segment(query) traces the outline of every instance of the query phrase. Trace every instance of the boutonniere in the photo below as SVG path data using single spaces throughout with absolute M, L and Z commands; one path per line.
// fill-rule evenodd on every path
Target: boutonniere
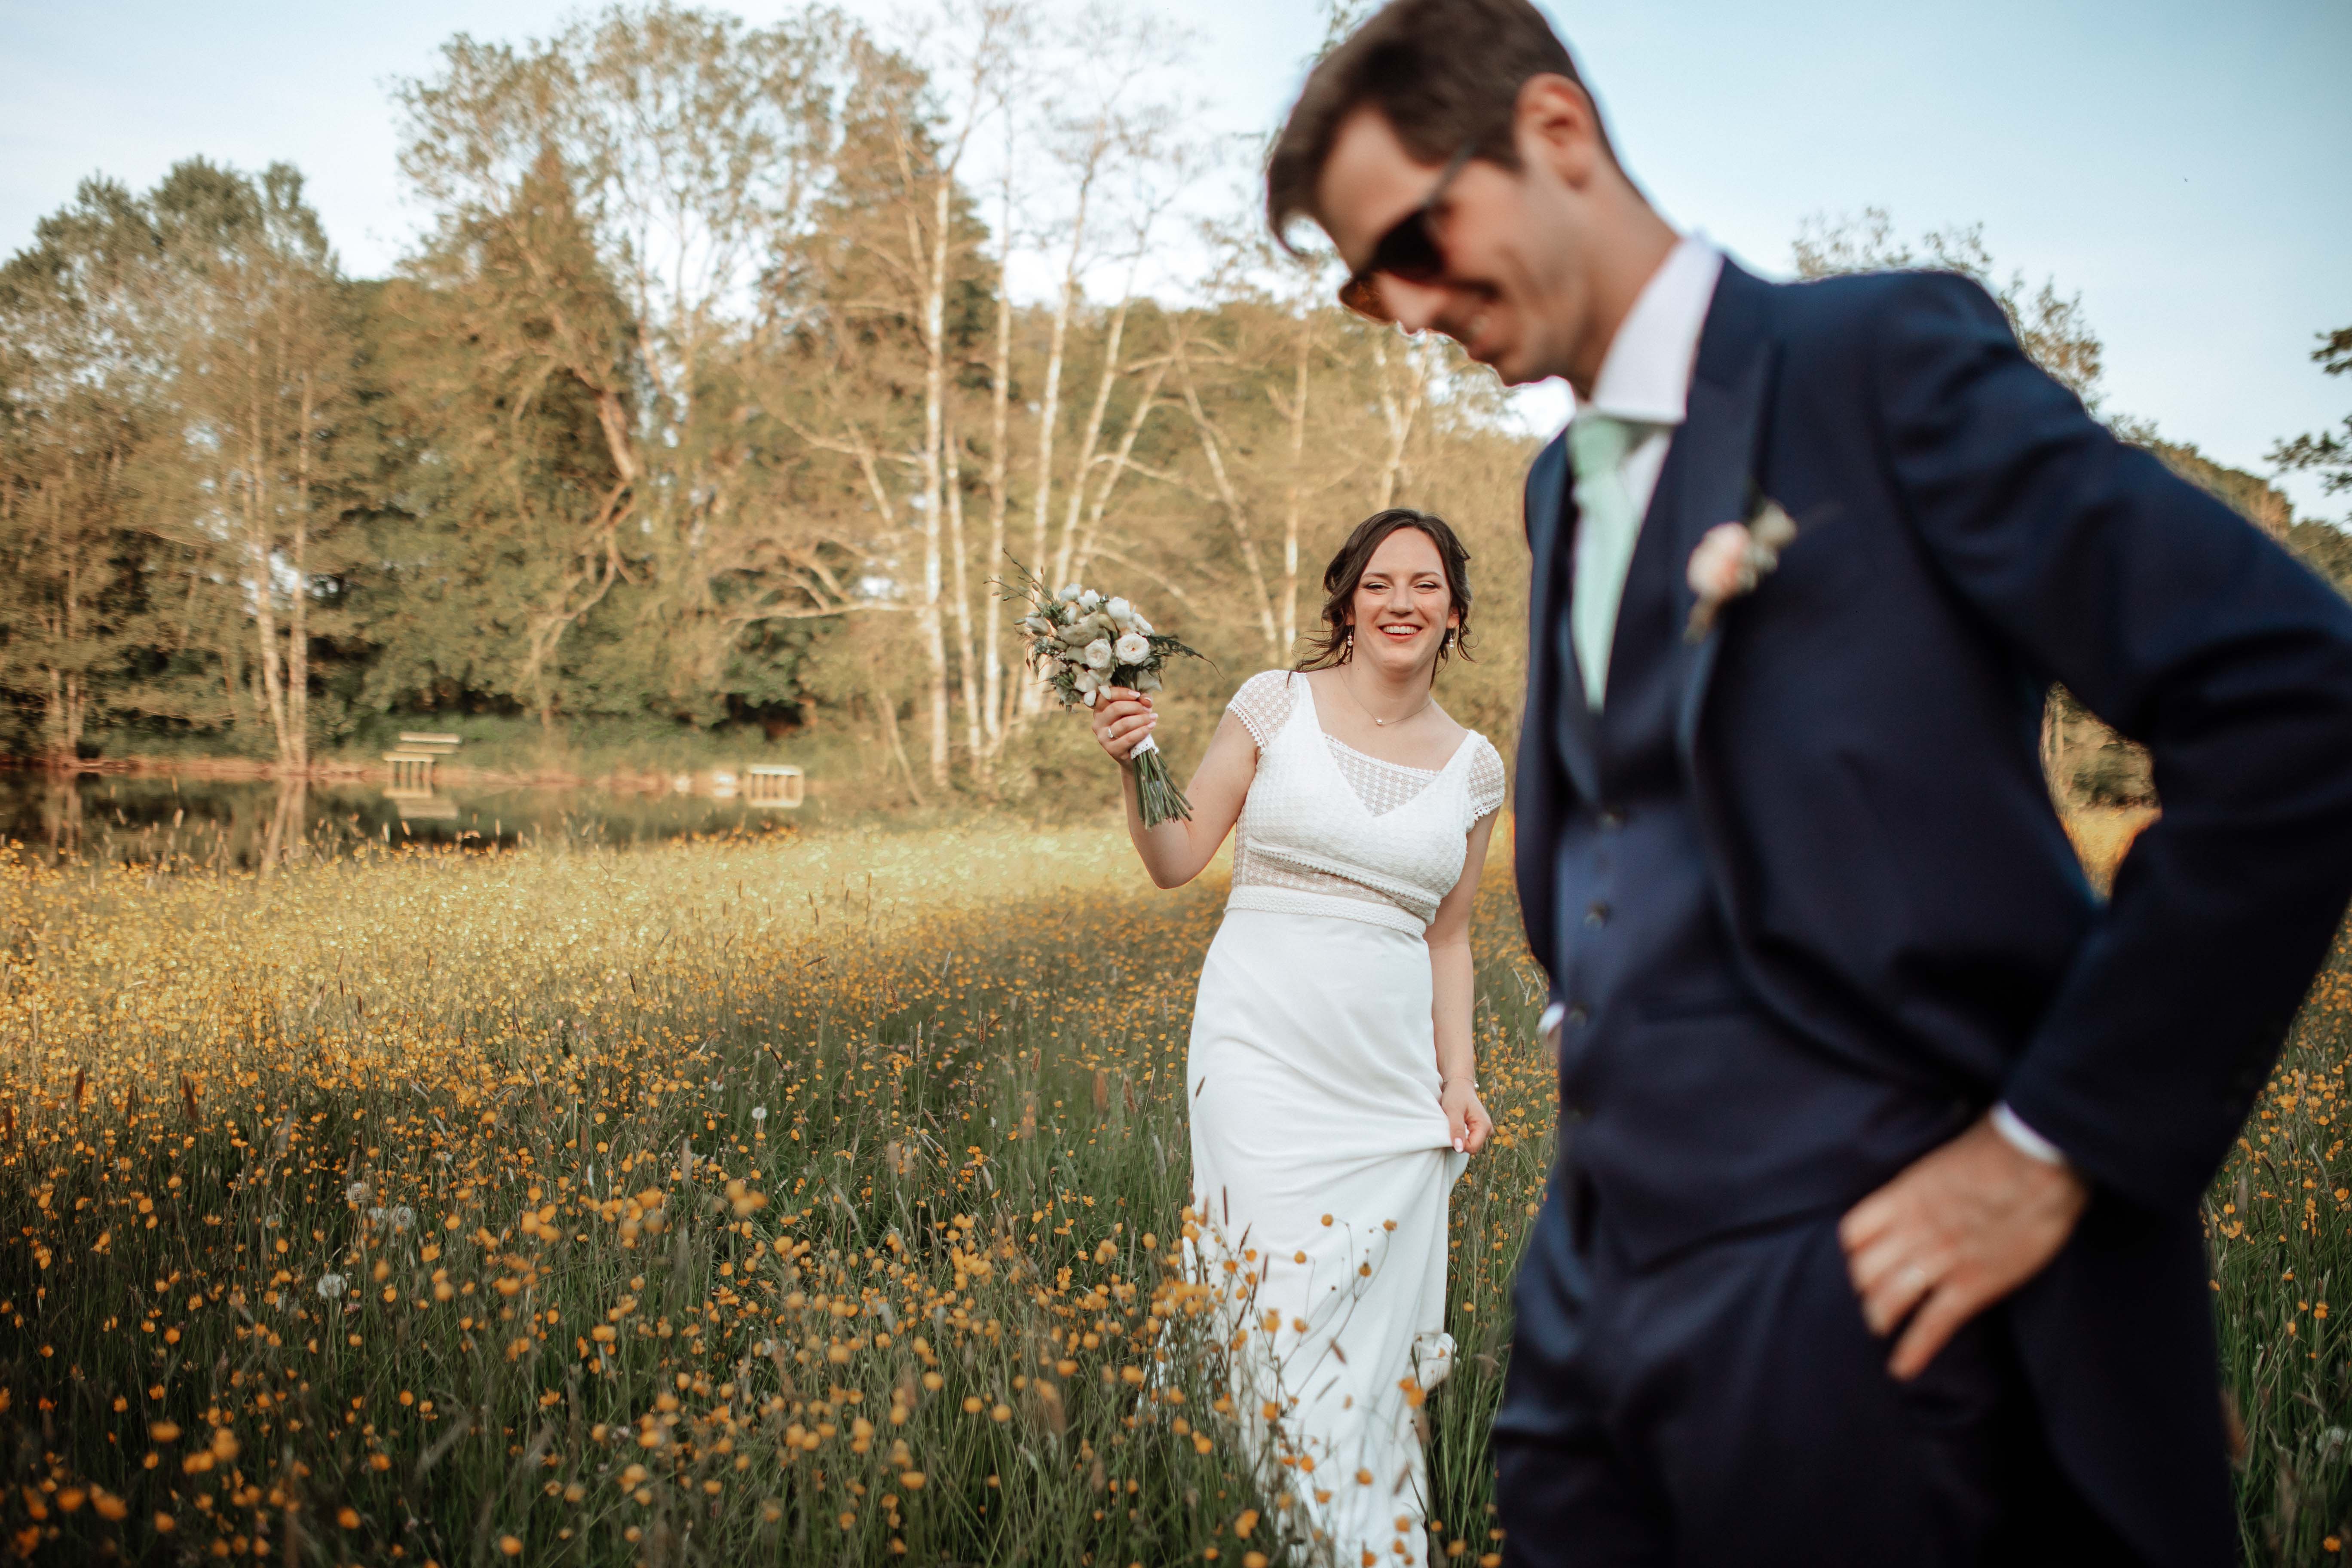
M 1778 565 L 1780 555 L 1797 537 L 1798 524 L 1779 503 L 1759 496 L 1748 521 L 1725 521 L 1708 529 L 1690 555 L 1685 578 L 1696 597 L 1685 627 L 1685 640 L 1693 645 L 1704 640 L 1726 604 L 1754 590 Z

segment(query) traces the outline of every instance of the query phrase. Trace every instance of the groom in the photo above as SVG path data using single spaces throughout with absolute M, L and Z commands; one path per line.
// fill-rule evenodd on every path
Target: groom
M 2114 438 L 2022 354 L 1997 304 L 1960 277 L 1906 273 L 1790 287 L 1764 282 L 1662 220 L 1628 176 L 1566 49 L 1527 0 L 1397 0 L 1318 66 L 1269 160 L 1269 219 L 1315 218 L 1353 270 L 1342 298 L 1409 331 L 1440 330 L 1513 384 L 1564 376 L 1579 413 L 1529 474 L 1530 682 L 1517 780 L 1518 879 L 1529 941 L 1553 979 L 1562 1152 L 1519 1279 L 1510 1377 L 1495 1435 L 1507 1561 L 1517 1563 L 2227 1563 L 2235 1550 L 2199 1200 L 2245 1115 L 2352 890 L 2352 610 L 2247 523 Z M 2086 887 L 2038 770 L 2037 729 L 2053 680 L 2151 751 L 2164 805 L 2102 904 Z

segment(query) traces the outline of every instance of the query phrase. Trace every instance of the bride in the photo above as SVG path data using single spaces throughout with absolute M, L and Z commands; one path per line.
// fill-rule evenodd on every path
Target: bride
M 1451 1364 L 1452 1341 L 1443 1333 L 1450 1185 L 1492 1130 L 1474 1077 L 1471 907 L 1505 779 L 1500 755 L 1435 704 L 1434 674 L 1465 640 L 1470 606 L 1465 551 L 1441 518 L 1396 508 L 1359 524 L 1326 570 L 1322 635 L 1304 665 L 1254 676 L 1234 696 L 1188 790 L 1193 817 L 1144 828 L 1129 753 L 1158 719 L 1148 696 L 1114 688 L 1092 715 L 1097 740 L 1121 765 L 1129 832 L 1146 868 L 1162 889 L 1189 883 L 1238 824 L 1231 896 L 1199 984 L 1187 1070 L 1196 1264 L 1231 1303 L 1237 1380 L 1261 1458 L 1281 1460 L 1297 1503 L 1339 1564 L 1414 1563 L 1425 1557 L 1424 1465 L 1412 1413 Z

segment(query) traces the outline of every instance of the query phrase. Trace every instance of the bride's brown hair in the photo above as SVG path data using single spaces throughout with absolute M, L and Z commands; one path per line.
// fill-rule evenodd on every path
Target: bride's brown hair
M 1439 553 L 1455 625 L 1440 647 L 1439 667 L 1457 649 L 1466 660 L 1472 657 L 1469 647 L 1471 596 L 1467 570 L 1470 555 L 1448 523 L 1436 515 L 1403 507 L 1380 510 L 1358 524 L 1327 566 L 1322 581 L 1328 596 L 1322 612 L 1323 626 L 1307 657 L 1294 668 L 1303 671 L 1329 668 L 1344 662 L 1350 651 L 1350 626 L 1348 617 L 1353 597 L 1374 553 L 1391 534 L 1402 529 L 1415 529 L 1430 540 Z

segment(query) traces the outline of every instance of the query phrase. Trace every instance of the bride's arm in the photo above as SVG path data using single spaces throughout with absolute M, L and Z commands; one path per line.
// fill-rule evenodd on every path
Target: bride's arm
M 1246 727 L 1230 711 L 1223 717 L 1185 794 L 1192 813 L 1190 821 L 1179 817 L 1147 831 L 1142 822 L 1139 783 L 1129 759 L 1135 745 L 1150 733 L 1157 720 L 1149 698 L 1119 687 L 1107 689 L 1091 716 L 1095 735 L 1106 752 L 1118 762 L 1129 834 L 1142 862 L 1157 886 L 1169 889 L 1187 884 L 1207 866 L 1237 820 L 1255 773 L 1258 747 Z
M 1463 873 L 1442 904 L 1426 934 L 1433 972 L 1433 1021 L 1438 1068 L 1443 1081 L 1440 1099 L 1448 1117 L 1454 1147 L 1465 1152 L 1479 1152 L 1492 1132 L 1492 1121 L 1477 1095 L 1474 1034 L 1475 970 L 1468 928 L 1480 876 L 1496 814 L 1490 812 L 1471 827 Z

